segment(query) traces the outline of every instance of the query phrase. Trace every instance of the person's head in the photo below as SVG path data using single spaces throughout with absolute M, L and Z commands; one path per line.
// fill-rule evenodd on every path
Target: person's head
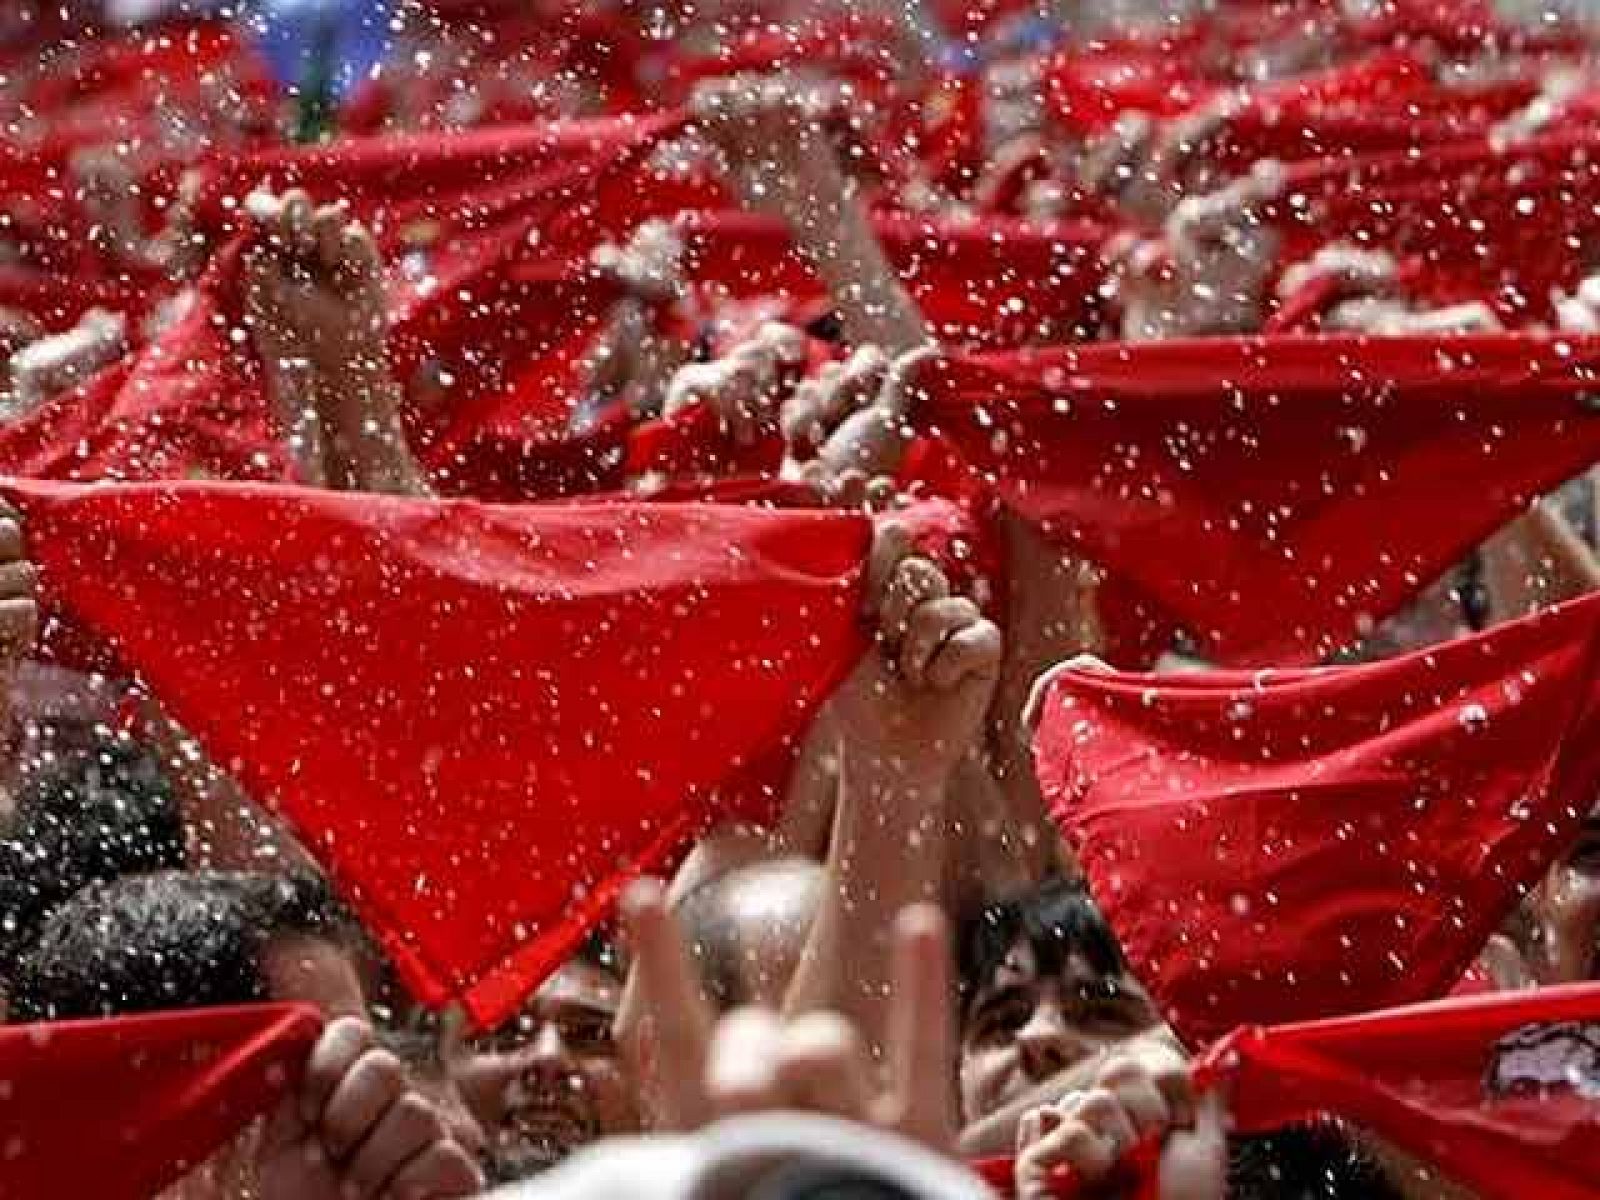
M 88 883 L 183 867 L 187 848 L 181 814 L 168 781 L 154 758 L 117 743 L 105 743 L 96 748 L 74 753 L 31 772 L 19 787 L 12 816 L 0 836 L 0 963 L 15 963 L 36 938 L 50 913 Z
M 12 982 L 9 1017 L 14 1021 L 46 1021 L 281 1000 L 312 1002 L 330 1016 L 364 1015 L 365 1004 L 358 972 L 346 945 L 350 929 L 320 879 L 247 873 L 165 871 L 88 885 L 56 909 L 45 921 L 35 945 L 20 958 Z
M 622 993 L 622 973 L 614 946 L 598 935 L 540 987 L 517 1016 L 492 1033 L 476 1041 L 452 1065 L 454 1081 L 467 1106 L 489 1137 L 493 1172 L 501 1181 L 525 1177 L 553 1165 L 581 1146 L 606 1135 L 635 1132 L 640 1127 L 637 1096 L 620 1063 L 612 1033 Z
M 730 871 L 703 884 L 676 901 L 674 911 L 712 1004 L 719 1014 L 749 1004 L 781 1005 L 783 995 L 797 965 L 815 914 L 824 880 L 820 866 L 809 859 L 791 858 L 754 864 Z
M 989 906 L 965 928 L 960 947 L 961 1013 L 959 1084 L 964 1119 L 970 1122 L 994 1112 L 1035 1085 L 1108 1048 L 1159 1023 L 1152 1001 L 1131 975 L 1113 933 L 1081 884 L 1053 877 L 1029 891 Z

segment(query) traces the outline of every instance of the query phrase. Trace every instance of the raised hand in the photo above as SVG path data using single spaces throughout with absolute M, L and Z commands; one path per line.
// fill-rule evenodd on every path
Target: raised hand
M 900 764 L 903 770 L 918 777 L 942 778 L 979 739 L 1002 659 L 1001 633 L 972 600 L 953 594 L 943 571 L 932 561 L 915 553 L 908 531 L 890 517 L 879 526 L 869 562 L 866 609 L 876 628 L 879 651 L 869 655 L 833 700 L 839 716 L 860 751 Z
M 1090 1086 L 1026 1113 L 1019 1123 L 1015 1175 L 1019 1200 L 1045 1200 L 1054 1195 L 1052 1176 L 1066 1170 L 1083 1185 L 1102 1183 L 1136 1146 L 1155 1140 L 1162 1144 L 1160 1171 L 1162 1200 L 1222 1200 L 1226 1171 L 1226 1149 L 1220 1109 L 1214 1097 L 1197 1098 L 1188 1065 L 1177 1061 L 1155 1067 L 1135 1057 L 1112 1057 L 1098 1070 Z
M 272 379 L 277 416 L 297 454 L 306 480 L 346 490 L 427 494 L 422 472 L 411 456 L 400 420 L 400 392 L 389 363 L 382 259 L 371 234 L 340 205 L 313 206 L 304 192 L 294 188 L 280 196 L 256 191 L 245 203 L 258 235 L 245 263 L 246 323 Z
M 329 1023 L 312 1051 L 299 1089 L 285 1097 L 267 1123 L 256 1162 L 261 1200 L 439 1200 L 476 1194 L 485 1183 L 471 1156 L 456 1139 L 444 1114 L 410 1083 L 398 1058 L 376 1047 L 370 1027 L 351 1017 Z
M 805 335 L 795 327 L 769 321 L 750 339 L 735 346 L 728 354 L 709 363 L 692 364 L 678 369 L 667 389 L 664 411 L 668 418 L 698 404 L 710 410 L 728 436 L 741 446 L 750 445 L 778 427 L 780 407 L 785 405 L 801 376 L 806 358 Z
M 635 959 L 643 1018 L 636 1043 L 623 1049 L 635 1057 L 641 1077 L 650 1079 L 661 1129 L 692 1130 L 714 1120 L 772 1110 L 817 1111 L 899 1133 L 941 1153 L 952 1153 L 957 1128 L 952 1079 L 955 1055 L 948 932 L 942 915 L 929 905 L 907 909 L 895 923 L 886 1076 L 873 1063 L 860 1030 L 838 1014 L 817 1011 L 787 1020 L 768 1010 L 744 1008 L 715 1022 L 694 972 L 691 957 L 658 883 L 646 880 L 629 890 L 623 909 Z
M 339 205 L 313 206 L 305 191 L 293 188 L 280 196 L 258 191 L 246 198 L 246 209 L 258 233 L 257 245 L 248 257 L 246 275 L 247 320 L 256 339 L 284 349 L 290 357 L 303 356 L 324 372 L 343 371 L 353 362 L 385 355 L 386 325 L 382 260 L 371 234 Z
M 801 467 L 801 474 L 829 502 L 853 507 L 872 500 L 875 491 L 881 495 L 879 480 L 891 480 L 899 471 L 916 433 L 911 420 L 929 379 L 943 362 L 938 347 L 922 346 L 881 365 L 881 353 L 861 352 L 832 382 L 831 391 L 820 388 L 809 409 L 795 412 L 785 421 L 800 439 L 823 437 L 812 458 Z M 878 388 L 870 402 L 862 403 L 875 382 Z
M 596 248 L 591 257 L 592 265 L 604 275 L 609 276 L 625 288 L 630 296 L 651 303 L 666 303 L 678 297 L 685 286 L 683 260 L 684 245 L 669 223 L 658 218 L 642 222 L 625 245 L 606 243 Z

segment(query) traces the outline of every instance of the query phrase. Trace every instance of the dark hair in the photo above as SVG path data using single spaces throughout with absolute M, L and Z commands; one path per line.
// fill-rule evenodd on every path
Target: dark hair
M 1267 1135 L 1229 1138 L 1228 1200 L 1400 1200 L 1400 1193 L 1389 1183 L 1381 1169 L 1360 1148 L 1332 1124 L 1321 1124 L 1293 1127 Z
M 47 918 L 36 944 L 18 963 L 10 998 L 12 1020 L 39 1021 L 257 1002 L 269 997 L 260 957 L 269 940 L 290 932 L 338 937 L 344 924 L 324 884 L 314 876 L 216 872 L 165 872 L 88 885 Z
M 994 975 L 1018 939 L 1025 939 L 1034 951 L 1040 975 L 1059 975 L 1072 955 L 1080 955 L 1094 971 L 1109 977 L 1126 973 L 1127 962 L 1110 927 L 1081 882 L 1051 875 L 1034 887 L 990 905 L 963 927 L 959 939 L 960 996 L 963 1018 L 981 989 Z
M 614 978 L 619 984 L 624 981 L 627 971 L 626 959 L 619 944 L 605 929 L 597 928 L 591 932 L 573 955 L 574 960 L 592 967 Z
M 87 884 L 146 872 L 182 868 L 187 848 L 181 814 L 170 784 L 156 759 L 128 743 L 107 741 L 96 748 L 75 753 L 32 774 L 20 786 L 12 817 L 0 842 L 0 962 L 13 964 L 34 940 L 50 912 Z

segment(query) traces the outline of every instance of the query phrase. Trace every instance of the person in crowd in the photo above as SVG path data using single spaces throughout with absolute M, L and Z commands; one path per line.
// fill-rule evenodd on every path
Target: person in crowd
M 186 833 L 177 800 L 158 763 L 126 743 L 111 742 L 96 750 L 75 754 L 31 772 L 17 791 L 0 846 L 0 964 L 16 964 L 57 907 L 92 882 L 109 882 L 125 876 L 185 868 L 187 861 Z
M 107 29 L 83 6 L 0 15 L 0 98 L 13 139 L 0 161 L 0 434 L 79 443 L 95 386 L 131 372 L 108 423 L 184 421 L 160 387 L 204 364 L 166 360 L 167 336 L 193 314 L 225 249 L 197 231 L 211 171 L 259 162 L 259 188 L 219 202 L 239 232 L 238 288 L 212 329 L 263 395 L 292 483 L 473 520 L 479 494 L 432 458 L 424 433 L 463 418 L 449 376 L 497 377 L 471 335 L 450 353 L 403 344 L 400 291 L 422 305 L 446 240 L 396 238 L 380 198 L 358 221 L 334 184 L 299 182 L 296 165 L 403 143 L 419 162 L 457 147 L 526 143 L 529 120 L 663 120 L 636 190 L 693 180 L 727 207 L 779 220 L 826 303 L 696 277 L 683 221 L 652 193 L 623 221 L 582 178 L 492 266 L 517 284 L 576 273 L 614 298 L 571 363 L 548 443 L 499 412 L 496 431 L 529 459 L 625 429 L 597 482 L 519 500 L 676 503 L 678 485 L 764 488 L 787 503 L 866 514 L 873 532 L 859 581 L 865 650 L 815 710 L 767 826 L 717 811 L 664 883 L 640 880 L 622 898 L 624 936 L 601 927 L 494 1028 L 466 1032 L 464 1010 L 421 1016 L 390 962 L 330 891 L 314 839 L 299 843 L 233 755 L 212 760 L 139 681 L 109 686 L 143 721 L 102 722 L 7 769 L 0 807 L 0 1014 L 13 1026 L 287 1000 L 311 1005 L 327 1022 L 288 1095 L 164 1200 L 400 1200 L 477 1195 L 493 1182 L 512 1198 L 870 1196 L 962 1200 L 987 1194 L 972 1164 L 1008 1161 L 1019 1200 L 1056 1196 L 1064 1174 L 1107 1195 L 1132 1194 L 1131 1163 L 1157 1161 L 1160 1200 L 1334 1200 L 1462 1195 L 1432 1167 L 1355 1128 L 1297 1124 L 1265 1137 L 1229 1134 L 1228 1095 L 1209 1086 L 1119 943 L 1046 809 L 1031 759 L 1028 702 L 1045 671 L 1087 650 L 1149 667 L 1178 644 L 1167 627 L 1127 648 L 1124 581 L 1044 535 L 958 463 L 939 481 L 924 404 L 941 371 L 972 349 L 941 338 L 878 234 L 882 219 L 928 225 L 910 261 L 936 252 L 943 222 L 1092 232 L 1092 319 L 1067 335 L 1046 315 L 995 362 L 1071 361 L 1077 340 L 1305 339 L 1437 338 L 1442 358 L 1513 327 L 1556 338 L 1582 360 L 1600 326 L 1600 238 L 1561 234 L 1559 270 L 1484 268 L 1480 287 L 1433 290 L 1418 248 L 1478 196 L 1531 183 L 1529 216 L 1556 200 L 1593 216 L 1594 41 L 1553 21 L 1516 33 L 1464 4 L 1454 23 L 1406 6 L 1090 5 L 545 5 L 433 0 L 395 16 L 403 56 L 354 89 L 320 149 L 282 145 L 310 113 L 301 91 L 264 79 L 244 37 L 193 6 L 124 4 Z M 1483 541 L 1343 656 L 1370 660 L 1433 645 L 1600 590 L 1590 479 L 1581 476 Z M 1481 953 L 1481 974 L 1505 991 L 1600 979 L 1600 820 L 1594 814 Z M 74 647 L 39 643 L 38 579 L 14 513 L 0 511 L 0 710 L 27 654 L 53 657 L 72 689 Z M 1290 227 L 1320 202 L 1298 191 L 1304 162 L 1319 162 L 1386 216 L 1415 210 L 1409 236 Z M 1413 173 L 1434 142 L 1368 156 L 1318 146 L 1331 127 L 1371 111 L 1439 140 L 1442 186 Z M 684 471 L 636 461 L 634 435 L 688 426 L 704 412 L 723 455 Z M 1264 96 L 1306 127 L 1251 162 L 1231 152 L 1236 121 Z M 517 180 L 451 199 L 464 234 L 537 201 Z M 931 492 L 965 523 L 941 558 L 912 532 Z M 592 923 L 610 896 L 571 898 Z M 771 464 L 747 471 L 743 452 L 771 448 Z M 476 281 L 449 289 L 470 311 Z
M 469 1111 L 490 1137 L 486 1155 L 492 1178 L 509 1182 L 544 1171 L 581 1147 L 607 1137 L 637 1133 L 641 1128 L 640 1095 L 612 1036 L 625 980 L 618 949 L 598 934 L 541 986 L 513 1019 L 491 1033 L 445 1049 L 451 1077 Z
M 334 1200 L 350 1193 L 388 1197 L 473 1195 L 483 1179 L 457 1131 L 440 1107 L 415 1084 L 396 1055 L 378 1045 L 368 1020 L 362 975 L 346 919 L 317 880 L 301 877 L 164 871 L 89 884 L 53 912 L 12 972 L 9 1018 L 16 1022 L 53 1021 L 185 1008 L 290 1000 L 313 1004 L 330 1020 L 308 1059 L 302 1082 L 269 1117 L 180 1184 L 174 1200 L 224 1200 L 247 1188 L 268 1200 Z

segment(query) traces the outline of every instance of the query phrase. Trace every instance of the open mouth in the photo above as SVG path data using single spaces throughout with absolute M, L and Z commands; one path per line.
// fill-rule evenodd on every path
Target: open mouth
M 517 1157 L 526 1159 L 530 1166 L 541 1165 L 548 1166 L 565 1157 L 577 1148 L 596 1140 L 599 1131 L 591 1115 L 576 1105 L 558 1103 L 531 1105 L 517 1109 L 507 1120 L 502 1140 L 515 1144 Z

